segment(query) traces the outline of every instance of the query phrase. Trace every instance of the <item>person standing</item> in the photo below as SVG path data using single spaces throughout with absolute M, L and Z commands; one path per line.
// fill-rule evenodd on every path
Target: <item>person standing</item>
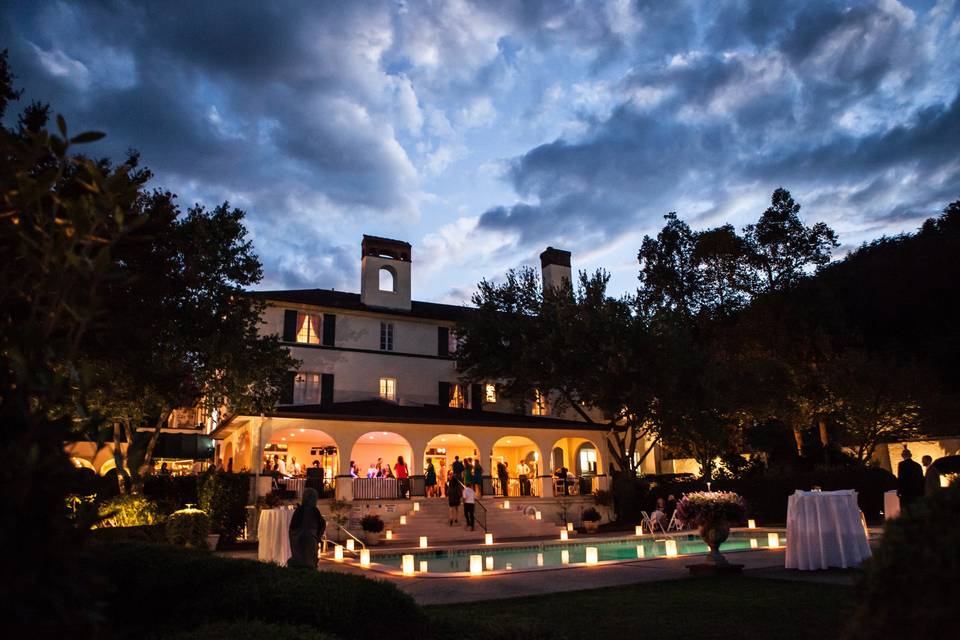
M 924 476 L 924 496 L 928 496 L 935 492 L 941 488 L 941 475 L 939 470 L 933 463 L 932 457 L 925 454 L 922 458 L 922 463 L 926 470 Z
M 503 498 L 508 496 L 509 480 L 508 470 L 506 465 L 502 460 L 497 463 L 497 472 Z
M 520 487 L 520 494 L 527 497 L 530 493 L 529 488 L 529 476 L 530 470 L 525 461 L 521 460 L 517 467 L 518 476 Z
M 471 458 L 465 458 L 464 463 L 464 467 L 463 482 L 466 487 L 469 487 L 473 485 L 473 478 L 474 468 L 473 463 Z
M 472 531 L 475 529 L 475 509 L 476 493 L 470 485 L 467 485 L 463 490 L 463 507 L 466 526 Z
M 483 469 L 479 460 L 479 459 L 474 461 L 473 469 L 474 489 L 478 497 L 482 495 Z
M 454 461 L 451 466 L 451 470 L 453 474 L 456 479 L 461 481 L 463 480 L 464 466 L 463 462 L 460 461 L 459 456 L 455 456 Z
M 402 456 L 398 456 L 394 470 L 398 483 L 398 497 L 402 499 L 406 497 L 409 489 L 408 484 L 409 470 Z
M 905 508 L 924 495 L 924 480 L 923 469 L 919 464 L 912 460 L 912 453 L 905 445 L 901 454 L 903 459 L 898 465 L 898 495 L 900 498 L 901 509 Z
M 459 514 L 459 508 L 461 500 L 461 485 L 460 481 L 455 475 L 451 469 L 448 473 L 448 478 L 446 484 L 446 493 L 448 501 L 449 513 L 449 522 L 450 526 L 458 522 Z
M 437 477 L 435 468 L 432 460 L 429 460 L 427 466 L 424 481 L 426 489 L 426 493 L 428 497 L 435 497 L 435 491 L 437 483 Z

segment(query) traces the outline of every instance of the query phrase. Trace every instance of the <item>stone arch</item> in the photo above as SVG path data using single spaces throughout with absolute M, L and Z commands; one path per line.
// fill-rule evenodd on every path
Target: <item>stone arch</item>
M 530 495 L 536 491 L 537 477 L 543 473 L 544 463 L 541 452 L 541 447 L 533 440 L 525 436 L 515 435 L 508 435 L 500 438 L 494 442 L 490 462 L 490 474 L 495 478 L 499 494 L 503 492 L 498 471 L 498 463 L 504 463 L 507 469 L 508 483 L 507 491 L 508 495 Z M 528 470 L 525 481 L 523 477 L 521 465 L 525 465 Z
M 474 439 L 463 434 L 443 432 L 436 434 L 428 440 L 423 451 L 422 470 L 426 473 L 428 459 L 433 461 L 439 484 L 445 482 L 446 471 L 450 469 L 456 456 L 462 461 L 467 458 L 475 458 L 481 461 L 483 475 L 491 475 L 482 449 Z
M 397 293 L 398 282 L 397 273 L 395 268 L 389 265 L 382 265 L 378 271 L 378 289 L 382 291 Z

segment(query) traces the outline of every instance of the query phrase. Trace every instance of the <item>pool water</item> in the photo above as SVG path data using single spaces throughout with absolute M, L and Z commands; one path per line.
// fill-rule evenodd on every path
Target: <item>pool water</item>
M 706 545 L 695 533 L 667 538 L 639 537 L 626 538 L 609 541 L 590 541 L 559 543 L 548 543 L 503 547 L 489 547 L 481 546 L 464 549 L 414 552 L 414 566 L 417 572 L 421 572 L 421 561 L 427 561 L 427 573 L 470 572 L 470 555 L 483 555 L 484 571 L 515 571 L 586 563 L 586 547 L 597 547 L 599 562 L 632 560 L 667 556 L 667 539 L 676 541 L 678 554 L 701 554 L 709 551 Z M 767 532 L 754 533 L 739 532 L 731 534 L 729 538 L 721 547 L 722 552 L 767 548 L 769 544 Z M 400 571 L 402 563 L 402 554 L 376 555 L 372 560 L 391 571 Z M 778 542 L 782 547 L 785 543 L 785 537 L 781 534 Z

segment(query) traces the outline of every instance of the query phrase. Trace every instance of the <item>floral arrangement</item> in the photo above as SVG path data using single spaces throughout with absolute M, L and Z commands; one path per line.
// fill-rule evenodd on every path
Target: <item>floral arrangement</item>
M 746 504 L 741 496 L 732 492 L 693 492 L 684 495 L 677 505 L 676 510 L 676 518 L 686 525 L 695 527 L 718 522 L 737 523 L 743 520 L 746 514 Z
M 384 522 L 378 515 L 372 514 L 368 514 L 361 519 L 361 527 L 365 532 L 374 533 L 380 533 L 384 528 Z

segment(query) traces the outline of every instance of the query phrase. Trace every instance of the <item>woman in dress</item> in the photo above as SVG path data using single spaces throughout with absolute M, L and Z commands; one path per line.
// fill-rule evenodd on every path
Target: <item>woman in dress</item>
M 449 511 L 449 523 L 451 527 L 456 523 L 458 523 L 460 502 L 461 502 L 461 487 L 460 483 L 451 470 L 448 474 L 446 485 L 446 493 L 448 501 Z
M 435 493 L 437 482 L 436 470 L 431 459 L 431 461 L 428 462 L 424 480 L 427 497 L 435 497 Z

